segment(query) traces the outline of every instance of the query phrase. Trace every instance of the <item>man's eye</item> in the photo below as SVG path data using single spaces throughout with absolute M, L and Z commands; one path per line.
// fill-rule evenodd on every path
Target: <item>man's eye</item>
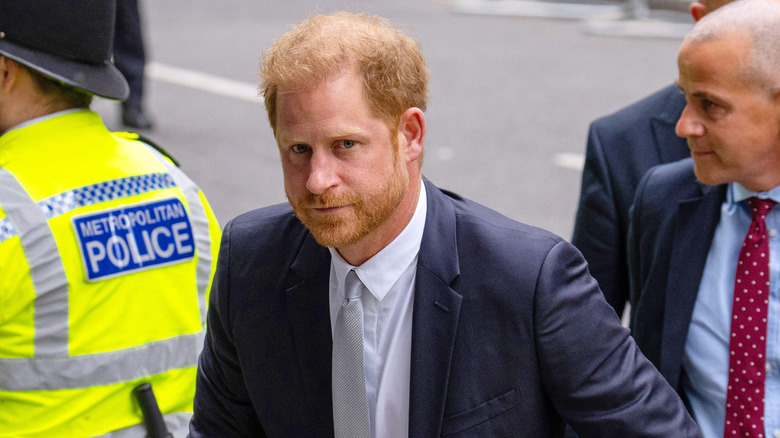
M 301 144 L 296 144 L 291 147 L 292 151 L 296 153 L 304 153 L 308 151 L 309 149 L 307 145 Z
M 353 147 L 355 145 L 355 141 L 353 140 L 343 140 L 342 143 L 343 147 L 348 149 Z
M 702 109 L 705 114 L 709 117 L 714 119 L 718 119 L 724 117 L 727 113 L 727 108 L 720 104 L 706 99 L 701 102 Z
M 701 105 L 703 110 L 709 113 L 715 112 L 720 113 L 724 111 L 725 107 L 720 104 L 710 100 L 704 99 L 706 100 L 703 100 Z

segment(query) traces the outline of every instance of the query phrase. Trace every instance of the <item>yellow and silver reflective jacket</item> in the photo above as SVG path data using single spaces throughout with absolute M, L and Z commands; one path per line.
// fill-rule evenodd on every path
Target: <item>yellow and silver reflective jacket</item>
M 0 137 L 0 437 L 70 437 L 95 436 L 119 430 L 114 436 L 144 436 L 141 414 L 132 397 L 132 389 L 140 383 L 151 382 L 161 410 L 173 432 L 184 430 L 191 414 L 196 368 L 205 330 L 206 302 L 220 237 L 216 220 L 201 190 L 165 156 L 132 134 L 111 134 L 96 113 L 86 110 L 67 112 L 10 130 Z

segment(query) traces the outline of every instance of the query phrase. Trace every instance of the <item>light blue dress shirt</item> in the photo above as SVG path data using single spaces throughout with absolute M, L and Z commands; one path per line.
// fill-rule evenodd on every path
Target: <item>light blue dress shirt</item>
M 693 416 L 699 425 L 705 438 L 723 438 L 728 374 L 730 326 L 736 266 L 741 246 L 751 222 L 751 215 L 746 199 L 753 196 L 772 199 L 780 203 L 780 186 L 763 193 L 751 192 L 735 182 L 728 186 L 726 199 L 721 207 L 721 214 L 708 255 L 693 312 L 685 347 L 683 366 L 685 373 L 682 384 L 693 411 Z M 764 421 L 765 427 L 765 437 L 780 437 L 780 237 L 780 206 L 776 206 L 766 218 L 767 229 L 770 237 L 770 299 L 768 316 Z

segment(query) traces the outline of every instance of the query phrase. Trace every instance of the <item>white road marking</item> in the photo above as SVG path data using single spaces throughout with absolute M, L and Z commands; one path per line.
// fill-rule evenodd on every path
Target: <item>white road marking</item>
M 562 153 L 554 155 L 553 164 L 558 167 L 578 171 L 582 171 L 584 166 L 585 158 L 584 154 L 572 153 Z
M 145 74 L 151 79 L 191 88 L 223 96 L 256 103 L 262 103 L 262 100 L 258 94 L 257 85 L 250 83 L 238 81 L 197 71 L 181 68 L 153 62 L 146 65 Z

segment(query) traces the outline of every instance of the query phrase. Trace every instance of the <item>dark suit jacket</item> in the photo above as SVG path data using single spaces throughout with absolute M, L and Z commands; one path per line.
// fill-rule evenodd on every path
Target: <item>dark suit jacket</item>
M 426 180 L 428 211 L 418 260 L 413 307 L 409 435 L 413 437 L 562 437 L 565 419 L 584 437 L 698 436 L 698 431 L 678 397 L 641 353 L 599 291 L 578 251 L 560 238 L 542 230 L 519 224 L 479 205 L 438 189 Z M 286 205 L 260 209 L 234 219 L 225 228 L 212 292 L 205 349 L 201 355 L 191 436 L 329 437 L 333 435 L 331 395 L 331 328 L 329 318 L 329 294 L 330 252 L 319 246 Z
M 693 160 L 689 158 L 679 162 L 659 166 L 649 171 L 638 187 L 632 215 L 629 238 L 631 286 L 632 324 L 633 334 L 640 348 L 673 387 L 679 391 L 685 343 L 700 282 L 715 230 L 720 218 L 720 207 L 725 198 L 727 185 L 707 186 L 697 182 L 693 172 Z
M 656 165 L 680 160 L 690 156 L 685 139 L 676 136 L 674 132 L 676 123 L 685 105 L 685 98 L 676 85 L 672 85 L 632 105 L 592 123 L 588 137 L 585 166 L 582 177 L 581 193 L 572 242 L 582 253 L 589 264 L 590 272 L 597 280 L 607 300 L 620 316 L 628 299 L 629 282 L 626 255 L 626 235 L 628 231 L 629 211 L 638 182 L 648 169 Z

